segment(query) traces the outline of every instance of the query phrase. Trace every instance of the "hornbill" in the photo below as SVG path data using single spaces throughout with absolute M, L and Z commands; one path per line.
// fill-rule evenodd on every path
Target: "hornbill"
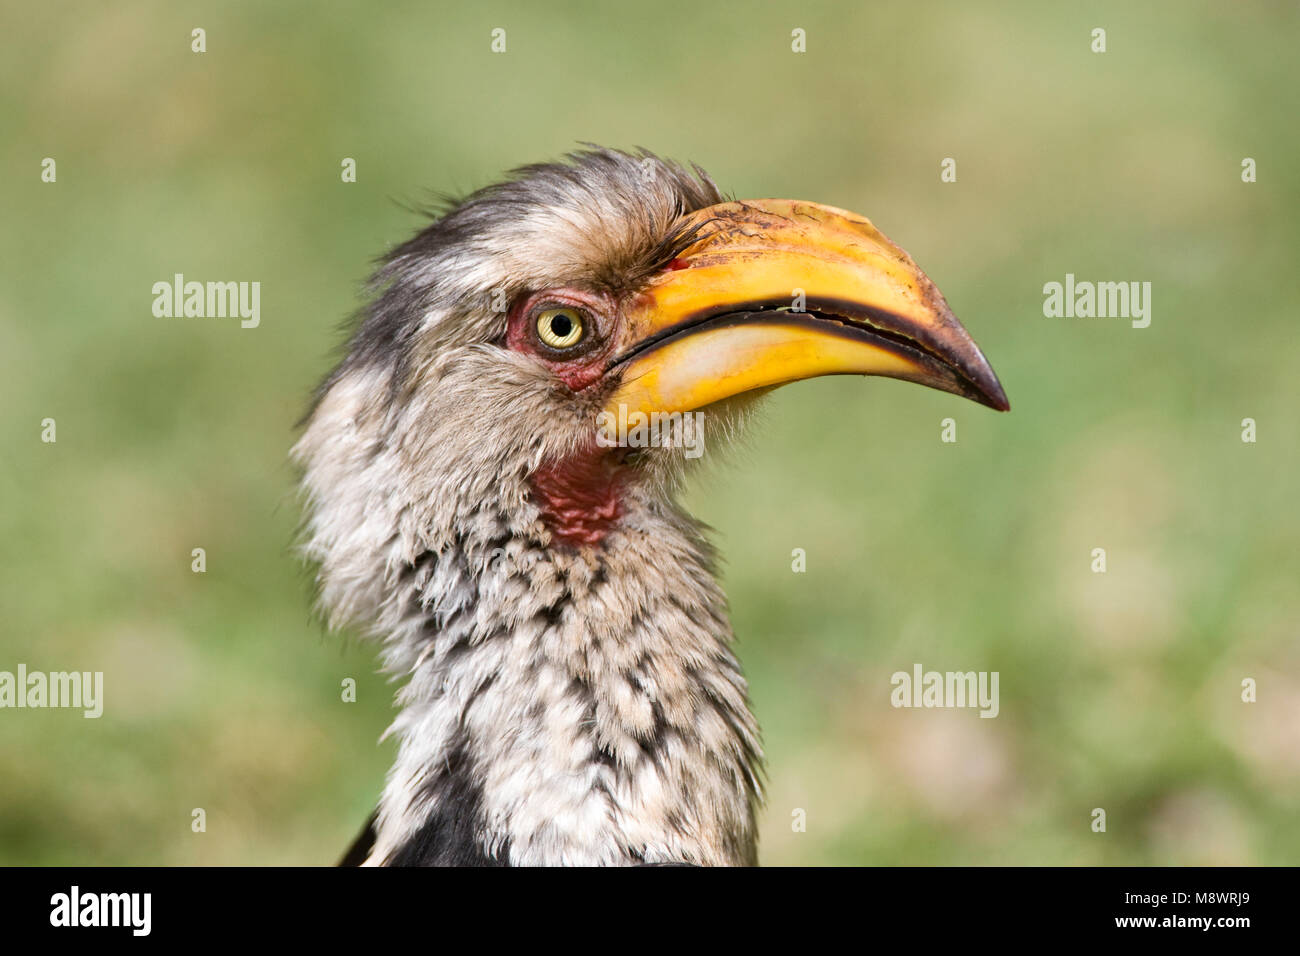
M 703 426 L 711 448 L 741 433 L 758 397 L 780 384 L 826 374 L 882 375 L 928 385 L 1002 411 L 1010 406 L 994 372 L 935 287 L 909 256 L 861 216 L 818 203 L 770 199 L 726 202 L 707 173 L 644 153 L 590 147 L 554 163 L 527 166 L 460 201 L 384 259 L 344 358 L 320 388 L 293 454 L 303 473 L 305 552 L 318 566 L 319 598 L 332 626 L 353 625 L 380 641 L 386 670 L 407 679 L 397 694 L 397 756 L 371 824 L 344 860 L 375 865 L 754 864 L 762 752 L 705 528 L 678 506 L 690 428 Z M 640 422 L 655 413 L 663 425 L 650 448 L 603 436 L 598 421 Z

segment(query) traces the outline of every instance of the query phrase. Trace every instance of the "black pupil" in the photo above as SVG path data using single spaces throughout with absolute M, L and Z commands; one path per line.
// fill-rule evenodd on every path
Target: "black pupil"
M 566 338 L 570 335 L 573 325 L 571 320 L 567 315 L 560 314 L 552 317 L 550 324 L 551 329 L 557 338 Z

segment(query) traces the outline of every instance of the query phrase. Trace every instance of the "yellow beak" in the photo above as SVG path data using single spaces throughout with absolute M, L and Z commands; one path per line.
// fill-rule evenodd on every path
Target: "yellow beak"
M 808 202 L 766 199 L 721 203 L 689 215 L 681 225 L 694 238 L 667 270 L 654 276 L 640 294 L 624 306 L 626 344 L 610 363 L 610 371 L 622 376 L 606 407 L 609 412 L 685 412 L 748 391 L 828 374 L 880 375 L 907 380 L 954 393 L 1001 411 L 1010 406 L 995 373 L 932 282 L 905 253 L 864 218 L 839 209 Z

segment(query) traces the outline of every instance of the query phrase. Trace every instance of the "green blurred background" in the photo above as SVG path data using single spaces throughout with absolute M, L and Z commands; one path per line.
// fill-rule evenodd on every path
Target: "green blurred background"
M 88 721 L 77 711 L 0 711 L 0 863 L 331 863 L 359 828 L 380 789 L 394 746 L 376 742 L 391 717 L 391 690 L 354 636 L 327 634 L 311 614 L 310 575 L 292 551 L 297 512 L 286 449 L 375 255 L 421 226 L 408 206 L 489 183 L 508 167 L 555 156 L 586 140 L 701 162 L 730 194 L 808 198 L 864 212 L 918 259 L 991 358 L 1015 406 L 1005 417 L 939 393 L 882 380 L 822 379 L 781 390 L 749 447 L 691 491 L 689 506 L 717 529 L 735 621 L 771 763 L 760 856 L 768 864 L 924 863 L 1141 864 L 1300 863 L 1300 512 L 1297 508 L 1298 29 L 1295 4 L 976 4 L 520 3 L 6 3 L 0 16 L 0 388 L 1 669 L 104 670 L 105 716 Z M 998 670 L 1002 715 L 891 709 L 889 675 L 916 662 L 937 670 Z M 262 282 L 261 325 L 153 318 L 151 284 L 174 275 Z M 1154 320 L 1142 331 L 1119 319 L 1044 319 L 1042 286 L 1070 272 L 1082 279 L 1151 281 Z M 939 442 L 941 418 L 958 421 L 958 443 Z M 341 158 L 357 159 L 358 183 L 340 182 Z M 1107 548 L 1108 573 L 1090 572 L 1092 548 Z M 1258 680 L 1259 702 L 1240 702 L 1242 678 Z M 958 160 L 958 182 L 940 183 L 942 158 Z M 340 702 L 343 678 L 358 679 L 359 702 Z M 1259 182 L 1241 182 L 1242 157 L 1257 159 Z M 1092 28 L 1106 28 L 1108 53 L 1090 52 Z M 207 30 L 207 53 L 190 52 L 191 28 Z M 1257 419 L 1259 442 L 1241 442 L 1242 418 Z M 57 159 L 57 184 L 39 181 L 45 156 Z M 494 27 L 507 29 L 507 53 L 489 52 Z M 43 418 L 57 419 L 57 444 L 40 442 Z M 191 573 L 192 548 L 207 549 L 207 573 Z M 1107 833 L 1090 831 L 1092 808 L 1107 809 Z M 807 573 L 791 573 L 791 549 L 807 550 Z M 194 807 L 207 810 L 207 833 L 190 832 Z M 793 28 L 806 30 L 807 54 L 790 52 Z M 807 832 L 792 831 L 793 809 L 807 811 Z

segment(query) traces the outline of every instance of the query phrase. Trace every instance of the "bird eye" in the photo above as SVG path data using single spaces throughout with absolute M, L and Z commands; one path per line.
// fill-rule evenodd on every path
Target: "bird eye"
M 550 348 L 560 350 L 571 348 L 582 340 L 585 334 L 585 323 L 581 312 L 577 309 L 569 307 L 544 309 L 537 316 L 537 332 L 541 342 Z

